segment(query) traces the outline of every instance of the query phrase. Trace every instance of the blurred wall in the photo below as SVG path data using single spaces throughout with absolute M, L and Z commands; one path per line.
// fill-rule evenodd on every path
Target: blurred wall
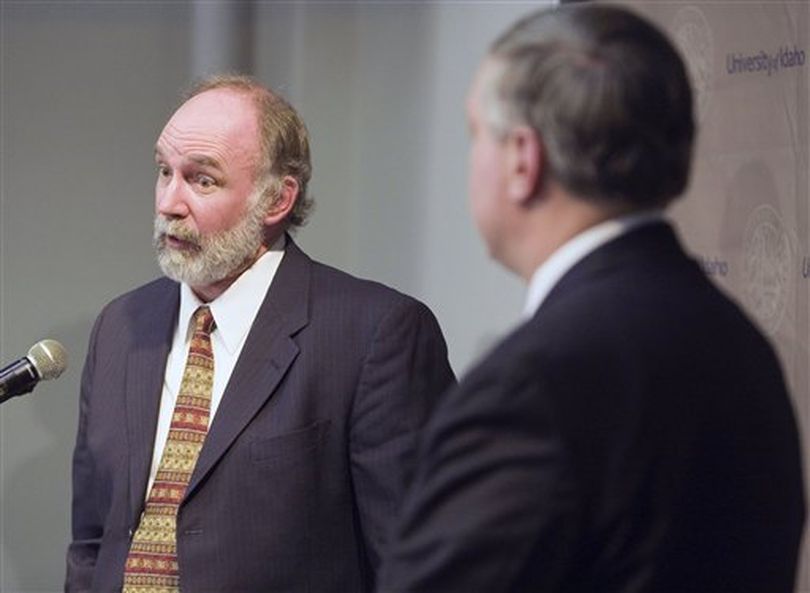
M 63 377 L 0 407 L 0 591 L 12 593 L 60 591 L 69 532 L 69 465 L 76 420 L 79 376 L 91 323 L 105 301 L 158 275 L 150 246 L 154 171 L 152 147 L 182 88 L 207 65 L 200 62 L 200 14 L 191 2 L 1 1 L 0 17 L 0 364 L 14 360 L 40 337 L 58 338 L 69 349 L 71 367 Z M 462 372 L 519 319 L 524 295 L 522 284 L 489 260 L 467 212 L 465 94 L 475 68 L 491 39 L 513 20 L 542 2 L 253 3 L 250 30 L 253 73 L 288 97 L 300 109 L 312 135 L 316 212 L 297 239 L 312 256 L 356 274 L 381 280 L 428 302 L 443 326 L 456 372 Z M 702 128 L 692 188 L 674 214 L 686 241 L 714 279 L 738 297 L 777 343 L 806 433 L 810 412 L 807 374 L 810 256 L 808 241 L 808 63 L 770 72 L 728 73 L 727 57 L 773 53 L 784 47 L 810 53 L 808 4 L 795 2 L 648 2 L 635 4 L 679 40 L 696 83 Z M 217 4 L 208 2 L 206 19 L 216 19 Z M 799 589 L 810 590 L 805 567 Z
M 475 69 L 492 38 L 516 18 L 541 4 L 536 3 L 384 3 L 315 5 L 258 4 L 256 16 L 256 73 L 286 94 L 300 110 L 312 134 L 316 209 L 312 222 L 300 234 L 300 241 L 313 255 L 363 276 L 373 277 L 425 300 L 438 316 L 450 345 L 451 362 L 461 372 L 519 317 L 523 296 L 522 284 L 489 260 L 467 212 L 466 185 L 467 135 L 463 100 Z

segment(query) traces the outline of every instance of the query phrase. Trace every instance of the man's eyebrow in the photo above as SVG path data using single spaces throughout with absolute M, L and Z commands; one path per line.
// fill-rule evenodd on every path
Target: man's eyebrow
M 199 165 L 218 169 L 222 169 L 220 162 L 216 159 L 212 157 L 204 155 L 195 155 L 193 154 L 189 156 L 189 160 Z
M 215 168 L 221 170 L 222 166 L 218 160 L 212 157 L 205 155 L 200 155 L 192 154 L 187 158 L 191 161 L 201 166 Z M 155 159 L 160 160 L 164 158 L 164 154 L 159 146 L 156 146 L 154 151 Z

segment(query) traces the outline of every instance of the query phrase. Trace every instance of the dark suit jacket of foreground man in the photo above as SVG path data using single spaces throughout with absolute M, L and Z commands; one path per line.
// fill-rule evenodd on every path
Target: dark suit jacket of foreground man
M 416 434 L 440 392 L 453 382 L 440 329 L 426 306 L 379 284 L 360 280 L 310 260 L 289 238 L 284 258 L 253 325 L 212 424 L 178 515 L 177 544 L 183 591 L 220 593 L 317 592 L 362 592 L 372 588 L 381 547 L 407 481 Z M 80 425 L 74 465 L 74 540 L 69 549 L 67 590 L 119 591 L 131 536 L 143 508 L 166 360 L 176 322 L 180 285 L 162 278 L 111 302 L 99 317 L 93 330 L 82 385 Z
M 798 439 L 779 364 L 770 345 L 732 303 L 705 278 L 698 265 L 684 254 L 669 226 L 659 222 L 638 228 L 592 252 L 561 279 L 533 317 L 511 335 L 442 401 L 429 427 L 420 466 L 396 541 L 383 570 L 381 590 L 427 593 L 475 593 L 547 591 L 681 593 L 743 591 L 770 593 L 791 592 L 804 514 Z

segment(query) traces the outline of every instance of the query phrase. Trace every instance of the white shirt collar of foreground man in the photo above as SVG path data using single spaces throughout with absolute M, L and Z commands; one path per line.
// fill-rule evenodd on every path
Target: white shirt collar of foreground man
M 592 227 L 577 235 L 557 249 L 533 274 L 530 281 L 523 315 L 524 319 L 529 319 L 535 314 L 555 285 L 571 268 L 589 254 L 610 241 L 640 226 L 664 220 L 664 211 L 657 210 L 632 214 L 608 220 Z

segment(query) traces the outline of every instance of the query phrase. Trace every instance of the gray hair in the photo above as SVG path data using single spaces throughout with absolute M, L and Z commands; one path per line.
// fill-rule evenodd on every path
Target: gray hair
M 583 199 L 623 201 L 638 207 L 662 206 L 684 192 L 688 181 L 695 127 L 692 108 L 692 96 L 684 64 L 674 47 L 656 27 L 626 9 L 603 5 L 571 4 L 531 14 L 518 22 L 491 45 L 490 54 L 493 73 L 482 89 L 483 114 L 495 134 L 504 138 L 515 125 L 529 125 L 542 140 L 551 175 L 564 186 Z

